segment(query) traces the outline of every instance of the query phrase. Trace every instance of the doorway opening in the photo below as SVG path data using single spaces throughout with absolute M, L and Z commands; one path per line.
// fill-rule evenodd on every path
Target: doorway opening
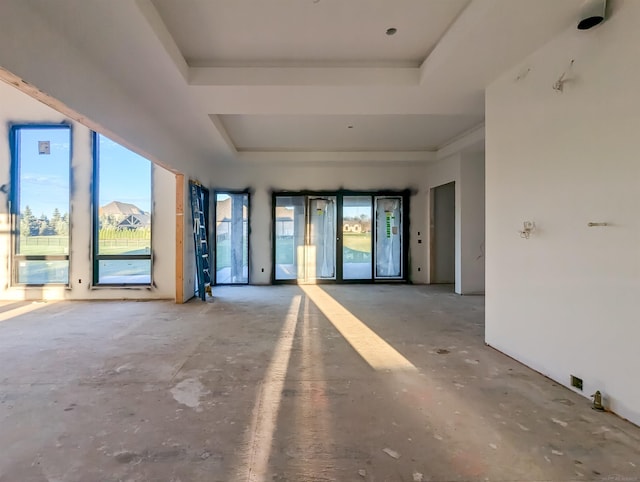
M 335 192 L 297 192 L 275 193 L 273 197 L 273 265 L 272 282 L 279 283 L 367 282 L 382 281 L 406 281 L 408 242 L 408 193 L 339 191 Z
M 249 284 L 249 192 L 243 192 L 215 191 L 215 263 L 214 278 L 215 284 Z
M 430 251 L 430 284 L 455 284 L 455 181 L 430 189 L 430 217 L 431 221 L 430 228 L 430 238 L 431 242 Z

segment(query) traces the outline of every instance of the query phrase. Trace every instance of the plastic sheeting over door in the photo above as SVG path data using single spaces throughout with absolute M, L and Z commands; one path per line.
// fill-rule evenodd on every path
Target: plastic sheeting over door
M 336 211 L 335 198 L 331 197 L 325 198 L 309 198 L 309 240 L 307 253 L 308 259 L 308 279 L 330 279 L 335 278 L 336 236 Z
M 402 197 L 376 197 L 375 201 L 376 213 L 376 248 L 375 252 L 376 264 L 376 278 L 402 278 Z

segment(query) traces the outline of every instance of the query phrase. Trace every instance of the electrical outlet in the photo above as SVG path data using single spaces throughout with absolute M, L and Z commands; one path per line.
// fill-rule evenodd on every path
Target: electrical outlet
M 571 375 L 571 386 L 581 391 L 583 390 L 583 380 L 580 378 L 576 377 L 573 375 Z

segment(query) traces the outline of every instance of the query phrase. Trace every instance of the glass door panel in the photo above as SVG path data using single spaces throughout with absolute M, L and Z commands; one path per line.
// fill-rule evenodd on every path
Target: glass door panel
M 275 280 L 287 280 L 304 279 L 304 250 L 306 226 L 305 215 L 305 196 L 277 196 L 275 203 L 275 228 L 274 232 L 275 250 Z
M 215 283 L 220 284 L 248 284 L 248 233 L 249 199 L 248 193 L 216 193 L 216 274 Z
M 402 209 L 402 197 L 375 197 L 376 217 L 376 247 L 375 251 L 376 259 L 376 278 L 402 278 L 402 221 L 401 217 Z
M 401 280 L 404 276 L 403 208 L 403 195 L 382 195 L 351 192 L 348 196 L 340 193 L 296 194 L 284 193 L 275 195 L 273 235 L 274 243 L 274 281 L 312 282 L 319 280 L 349 281 L 354 280 Z
M 309 239 L 307 245 L 307 269 L 306 278 L 310 280 L 317 279 L 335 279 L 336 239 L 336 199 L 333 195 L 326 197 L 311 197 L 308 199 Z
M 343 280 L 370 280 L 372 276 L 372 196 L 344 196 L 343 200 L 342 217 L 343 263 Z

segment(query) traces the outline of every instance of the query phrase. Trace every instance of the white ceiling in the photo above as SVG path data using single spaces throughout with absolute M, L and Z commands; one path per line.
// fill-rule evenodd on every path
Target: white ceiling
M 194 1 L 152 0 L 185 59 L 190 66 L 239 65 L 333 65 L 346 64 L 405 65 L 418 67 L 435 45 L 469 0 L 405 0 L 401 1 L 375 0 L 281 0 L 274 1 L 224 0 Z M 390 27 L 398 29 L 395 35 L 387 36 L 385 32 Z
M 284 160 L 430 161 L 439 158 L 439 152 L 450 152 L 450 144 L 461 145 L 459 138 L 471 129 L 475 142 L 484 117 L 484 88 L 494 79 L 565 29 L 575 28 L 583 0 L 115 0 L 2 0 L 4 14 L 0 16 L 0 42 L 13 48 L 0 49 L 0 65 L 103 126 L 109 132 L 181 171 L 188 161 L 201 166 L 217 162 Z M 399 29 L 395 36 L 384 35 L 389 26 Z
M 462 130 L 469 130 L 482 122 L 482 116 L 395 115 L 223 115 L 219 117 L 227 133 L 238 151 L 324 151 L 328 152 L 343 151 L 433 151 L 444 144 Z

